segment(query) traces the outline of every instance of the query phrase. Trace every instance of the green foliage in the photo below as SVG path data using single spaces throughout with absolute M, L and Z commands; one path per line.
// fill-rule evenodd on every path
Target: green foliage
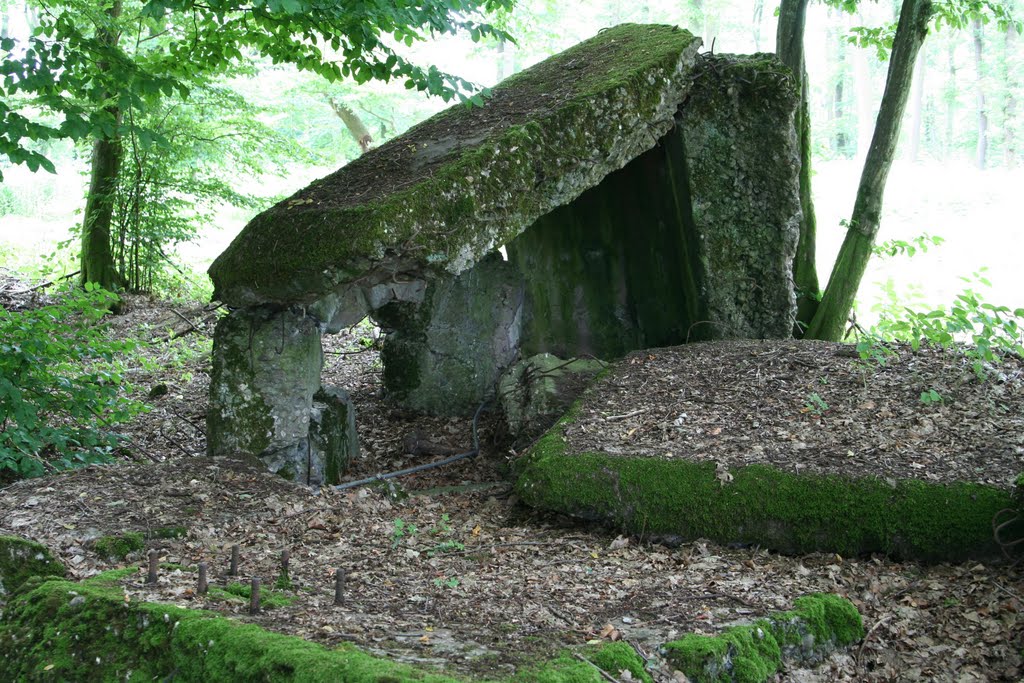
M 102 314 L 114 299 L 105 291 L 91 288 L 87 291 L 69 294 L 60 303 L 34 310 L 13 313 L 0 308 L 0 474 L 26 477 L 108 460 L 118 442 L 118 436 L 111 431 L 113 425 L 128 420 L 144 410 L 144 405 L 128 397 L 131 390 L 123 375 L 124 363 L 129 360 L 135 343 L 110 339 L 100 323 Z
M 111 243 L 114 262 L 129 291 L 152 291 L 193 300 L 213 293 L 207 276 L 187 272 L 173 261 L 173 251 L 176 245 L 195 240 L 200 227 L 216 224 L 216 208 L 227 205 L 252 212 L 265 207 L 269 200 L 235 190 L 244 178 L 285 171 L 280 160 L 309 161 L 309 155 L 258 120 L 259 111 L 237 93 L 219 84 L 195 84 L 189 100 L 183 103 L 161 101 L 137 115 L 135 127 L 128 131 L 124 144 L 125 153 L 115 197 Z
M 874 256 L 886 256 L 890 257 L 901 256 L 913 257 L 919 251 L 923 253 L 927 252 L 930 246 L 939 246 L 946 240 L 940 236 L 933 236 L 925 233 L 909 240 L 890 240 L 874 245 L 872 249 Z
M 465 551 L 465 546 L 462 542 L 454 540 L 447 540 L 439 543 L 431 549 L 427 551 L 428 556 L 433 556 L 439 554 L 451 553 Z
M 412 538 L 419 530 L 415 524 L 406 522 L 400 518 L 395 518 L 393 525 L 393 530 L 391 535 L 392 541 L 392 547 L 396 547 L 405 539 Z
M 938 0 L 932 3 L 931 24 L 938 31 L 945 25 L 955 30 L 965 30 L 975 19 L 986 25 L 994 20 L 1001 32 L 1013 27 L 1018 34 L 1022 33 L 1022 22 L 1013 16 L 1012 2 L 999 2 L 995 0 Z M 847 41 L 857 47 L 874 49 L 879 60 L 886 61 L 893 46 L 897 25 L 893 22 L 882 26 L 874 27 L 859 26 L 851 28 Z M 826 4 L 839 8 L 848 13 L 854 13 L 858 11 L 859 0 L 826 0 Z
M 397 42 L 408 46 L 438 33 L 468 32 L 474 40 L 511 37 L 479 19 L 478 11 L 490 12 L 513 5 L 511 0 L 434 0 L 412 4 L 403 2 L 351 3 L 334 0 L 265 0 L 255 3 L 224 0 L 199 5 L 188 0 L 144 0 L 139 3 L 104 2 L 97 5 L 65 0 L 35 0 L 42 11 L 30 38 L 2 37 L 0 45 L 0 152 L 14 163 L 54 172 L 53 163 L 31 143 L 56 139 L 114 139 L 132 132 L 143 146 L 166 141 L 164 134 L 123 113 L 148 111 L 163 98 L 188 99 L 199 76 L 222 74 L 245 67 L 255 57 L 292 65 L 334 81 L 349 77 L 357 83 L 378 80 L 404 79 L 406 87 L 449 99 L 474 100 L 474 86 L 461 78 L 410 63 L 391 46 Z
M 1024 358 L 1024 308 L 1013 309 L 988 303 L 974 287 L 969 286 L 962 291 L 951 305 L 926 310 L 912 307 L 904 307 L 885 316 L 858 343 L 858 350 L 864 359 L 888 355 L 885 351 L 877 349 L 893 341 L 908 342 L 915 351 L 924 343 L 957 350 L 969 360 L 976 375 L 980 378 L 987 376 L 989 366 L 998 362 L 1005 354 Z M 991 286 L 982 269 L 969 277 L 961 277 L 968 285 Z
M 829 404 L 816 392 L 812 392 L 808 397 L 801 412 L 813 414 L 815 416 L 820 417 L 826 413 L 829 409 Z
M 920 402 L 925 405 L 942 404 L 946 401 L 940 393 L 933 389 L 929 389 L 920 393 Z
M 447 513 L 443 513 L 439 521 L 429 529 L 430 533 L 437 535 L 446 535 L 452 533 L 452 528 L 450 525 L 450 517 Z
M 446 578 L 435 578 L 433 581 L 434 585 L 438 587 L 442 587 L 450 589 L 454 589 L 458 587 L 460 583 L 459 579 L 456 577 L 450 577 Z

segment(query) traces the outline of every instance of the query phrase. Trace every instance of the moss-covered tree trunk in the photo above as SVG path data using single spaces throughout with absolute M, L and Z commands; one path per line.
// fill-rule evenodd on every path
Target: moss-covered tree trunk
M 904 0 L 895 37 L 884 91 L 872 141 L 867 154 L 849 227 L 821 302 L 808 330 L 807 338 L 831 340 L 841 339 L 878 232 L 885 185 L 896 149 L 903 115 L 911 88 L 916 57 L 925 38 L 932 9 L 931 0 Z
M 123 286 L 123 279 L 116 267 L 111 248 L 111 228 L 118 177 L 122 155 L 121 139 L 118 130 L 121 120 L 121 112 L 115 105 L 106 110 L 114 124 L 112 133 L 103 135 L 95 141 L 92 155 L 89 187 L 83 221 L 82 234 L 80 280 L 83 284 L 94 283 L 113 291 Z M 108 44 L 116 44 L 118 36 L 114 23 L 121 13 L 121 0 L 116 0 L 106 12 L 111 24 L 97 29 L 97 39 Z M 110 65 L 99 63 L 100 72 L 106 71 Z
M 123 281 L 116 267 L 111 248 L 111 227 L 115 195 L 122 152 L 120 138 L 116 136 L 101 138 L 94 143 L 91 165 L 90 182 L 83 222 L 81 257 L 81 283 L 97 283 L 109 291 L 122 287 Z
M 797 319 L 793 334 L 800 337 L 811 321 L 817 309 L 819 297 L 819 283 L 816 267 L 816 222 L 811 190 L 811 155 L 809 103 L 803 41 L 808 0 L 782 0 L 777 28 L 776 51 L 780 60 L 790 68 L 798 80 L 801 94 L 800 104 L 795 115 L 795 124 L 799 140 L 801 163 L 799 179 L 802 216 L 796 255 L 793 266 L 794 282 L 797 295 Z

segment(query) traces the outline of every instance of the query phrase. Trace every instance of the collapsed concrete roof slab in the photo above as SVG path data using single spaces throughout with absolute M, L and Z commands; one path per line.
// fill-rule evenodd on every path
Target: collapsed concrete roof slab
M 627 24 L 602 31 L 595 37 L 502 82 L 483 108 L 451 107 L 255 217 L 210 268 L 216 298 L 232 306 L 310 304 L 345 289 L 345 284 L 365 279 L 372 286 L 388 279 L 380 274 L 420 277 L 432 271 L 458 274 L 529 227 L 538 217 L 572 200 L 651 147 L 674 125 L 674 115 L 689 90 L 700 39 L 675 26 Z

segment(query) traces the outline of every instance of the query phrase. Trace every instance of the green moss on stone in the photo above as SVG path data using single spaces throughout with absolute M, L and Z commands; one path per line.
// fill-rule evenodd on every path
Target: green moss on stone
M 110 587 L 115 586 L 125 579 L 139 573 L 138 567 L 125 567 L 106 571 L 84 580 L 83 584 Z
M 142 550 L 145 546 L 145 535 L 140 532 L 126 532 L 122 534 L 102 536 L 94 541 L 93 549 L 96 554 L 105 559 L 124 560 L 129 554 Z
M 408 255 L 419 264 L 459 272 L 488 252 L 512 239 L 541 215 L 598 182 L 606 173 L 646 150 L 672 125 L 672 118 L 689 85 L 689 68 L 700 41 L 678 27 L 627 25 L 613 28 L 500 84 L 485 108 L 454 107 L 432 118 L 256 217 L 210 268 L 218 298 L 234 305 L 313 302 L 343 282 L 357 279 L 385 257 Z M 366 186 L 359 178 L 378 175 L 380 167 L 387 169 L 387 182 Z
M 864 629 L 860 614 L 851 602 L 835 594 L 811 594 L 795 599 L 793 611 L 772 616 L 770 620 L 772 632 L 782 648 L 784 656 L 813 661 L 820 658 L 821 653 L 859 641 L 864 637 Z
M 781 613 L 748 625 L 732 627 L 715 636 L 691 634 L 665 645 L 664 651 L 669 662 L 696 683 L 759 683 L 770 680 L 784 659 L 795 659 L 795 663 L 815 663 L 837 648 L 847 646 L 864 638 L 864 631 L 860 616 L 853 604 L 839 596 L 828 594 L 813 594 L 796 599 L 794 611 Z
M 65 576 L 65 567 L 56 560 L 47 548 L 39 543 L 12 536 L 0 536 L 0 596 L 18 590 L 31 577 Z
M 331 683 L 458 683 L 459 679 L 372 657 L 347 644 L 333 650 L 294 637 L 277 634 L 208 612 L 150 603 L 126 602 L 119 581 L 126 570 L 111 571 L 80 584 L 58 580 L 25 584 L 33 589 L 21 592 L 5 610 L 0 621 L 0 680 L 113 680 L 254 681 L 301 681 Z M 602 683 L 605 679 L 595 665 L 613 676 L 628 669 L 636 680 L 651 682 L 640 657 L 623 642 L 583 650 L 584 662 L 568 654 L 516 675 L 512 680 L 523 683 Z M 233 590 L 244 594 L 244 585 Z
M 455 679 L 376 659 L 348 646 L 332 650 L 297 638 L 275 634 L 206 612 L 148 603 L 126 603 L 119 588 L 51 580 L 20 596 L 9 605 L 0 624 L 0 680 L 138 680 L 241 681 L 394 682 L 454 683 Z
M 758 54 L 749 56 L 702 55 L 695 71 L 697 75 L 685 106 L 680 109 L 680 125 L 686 146 L 691 191 L 694 198 L 693 219 L 700 236 L 702 268 L 706 278 L 701 291 L 717 336 L 761 338 L 787 337 L 791 334 L 793 297 L 790 271 L 799 233 L 799 158 L 793 116 L 800 99 L 791 72 L 772 55 Z M 740 283 L 758 283 L 751 287 Z
M 900 481 L 893 485 L 883 479 L 789 474 L 768 466 L 752 465 L 729 471 L 734 479 L 726 485 L 717 478 L 715 462 L 608 455 L 601 453 L 567 453 L 561 429 L 573 420 L 578 404 L 517 463 L 517 493 L 529 505 L 608 523 L 634 533 L 683 539 L 708 538 L 721 542 L 758 545 L 792 553 L 831 551 L 851 556 L 876 552 L 933 562 L 993 557 L 1000 553 L 992 537 L 991 520 L 996 512 L 1011 505 L 1009 491 L 976 483 L 938 484 L 914 480 Z
M 236 314 L 220 320 L 215 328 L 211 380 L 211 405 L 207 413 L 208 452 L 212 455 L 234 455 L 238 453 L 259 454 L 269 446 L 274 425 L 270 407 L 259 392 L 252 389 L 258 385 L 256 370 L 257 339 L 254 331 L 257 323 L 251 316 Z

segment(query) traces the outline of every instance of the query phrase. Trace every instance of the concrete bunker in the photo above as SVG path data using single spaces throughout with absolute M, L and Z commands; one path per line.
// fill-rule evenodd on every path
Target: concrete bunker
M 490 396 L 505 370 L 536 353 L 613 359 L 635 349 L 717 338 L 789 337 L 795 304 L 791 273 L 799 220 L 797 148 L 792 119 L 797 100 L 790 73 L 771 56 L 698 55 L 699 39 L 674 26 L 623 25 L 609 30 L 501 83 L 483 108 L 452 107 L 255 217 L 210 269 L 218 298 L 233 309 L 216 328 L 208 426 L 210 453 L 257 456 L 274 471 L 311 484 L 334 483 L 357 448 L 353 406 L 342 388 L 320 387 L 321 338 L 369 316 L 387 332 L 382 353 L 385 390 L 390 398 L 412 410 L 465 415 Z M 496 252 L 505 245 L 508 261 Z

